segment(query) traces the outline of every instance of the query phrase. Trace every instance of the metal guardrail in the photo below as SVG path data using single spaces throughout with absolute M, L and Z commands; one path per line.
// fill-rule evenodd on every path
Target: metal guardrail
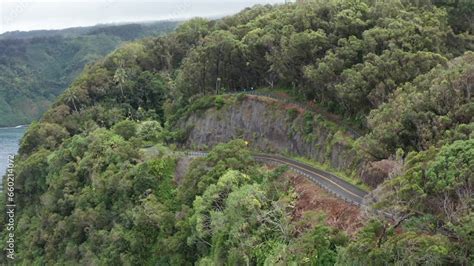
M 307 172 L 303 171 L 297 167 L 289 163 L 283 163 L 275 161 L 274 159 L 261 157 L 260 158 L 258 154 L 254 154 L 254 158 L 258 161 L 262 161 L 274 165 L 286 165 L 293 171 L 305 177 L 309 180 L 316 184 L 323 189 L 333 195 L 341 199 L 350 204 L 358 206 L 364 206 L 362 203 L 364 197 L 360 197 L 360 201 L 356 201 L 349 198 L 332 190 L 327 186 L 318 180 L 315 176 L 322 176 L 314 171 L 312 175 Z M 185 153 L 189 156 L 194 157 L 204 157 L 208 155 L 208 152 L 192 151 Z M 351 186 L 353 186 L 346 182 L 341 179 L 341 181 Z M 329 177 L 324 177 L 329 180 Z M 314 168 L 310 166 L 306 167 Z
M 185 154 L 191 157 L 205 157 L 209 154 L 206 152 L 198 152 L 193 151 L 189 152 L 185 152 Z
M 280 163 L 276 161 L 263 158 L 261 154 L 253 154 L 255 160 L 264 162 L 275 165 L 280 165 L 284 164 L 288 166 L 293 171 L 304 176 L 308 179 L 329 193 L 340 199 L 341 199 L 350 204 L 354 205 L 358 207 L 370 207 L 363 203 L 364 196 L 360 196 L 359 201 L 355 201 L 340 194 L 330 188 L 326 185 L 319 181 L 314 175 L 320 175 L 313 170 L 313 176 L 305 172 L 290 164 L 286 163 Z M 396 220 L 396 216 L 392 214 L 385 211 L 376 210 L 372 209 L 373 212 L 379 215 L 383 216 L 387 219 Z M 188 156 L 195 157 L 206 157 L 208 154 L 208 152 L 196 151 L 189 151 L 185 152 Z M 339 178 L 340 181 L 347 184 L 349 187 L 354 185 L 348 183 L 345 181 Z M 301 163 L 302 165 L 306 165 L 306 167 L 310 168 L 317 170 L 317 169 L 311 166 Z M 267 156 L 273 156 L 271 155 L 264 155 Z M 329 178 L 330 177 L 324 177 Z
M 329 193 L 353 205 L 362 206 L 363 198 L 362 196 L 357 196 L 357 201 L 345 196 L 342 194 L 338 193 L 330 188 L 329 186 L 325 184 L 319 179 L 315 177 L 318 176 L 323 178 L 332 183 L 331 177 L 322 175 L 322 174 L 310 169 L 317 169 L 309 165 L 305 165 L 307 169 L 302 170 L 298 168 L 299 167 L 290 162 L 285 162 L 283 163 L 274 161 L 274 159 L 256 158 L 257 160 L 276 165 L 280 165 L 284 164 L 288 166 L 292 170 L 297 173 L 305 177 Z M 339 182 L 340 181 L 350 187 L 354 186 L 339 178 Z M 339 184 L 334 184 L 343 190 L 347 190 L 343 186 Z

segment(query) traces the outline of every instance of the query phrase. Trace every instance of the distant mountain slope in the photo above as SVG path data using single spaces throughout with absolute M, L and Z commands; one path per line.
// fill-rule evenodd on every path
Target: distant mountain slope
M 13 31 L 0 34 L 0 40 L 13 39 L 28 39 L 42 37 L 62 36 L 65 37 L 76 37 L 86 35 L 96 35 L 102 33 L 113 36 L 119 37 L 125 40 L 129 40 L 145 36 L 158 34 L 165 31 L 169 31 L 175 28 L 178 23 L 175 21 L 157 21 L 159 22 L 137 23 L 100 24 L 95 26 L 83 27 L 74 27 L 56 30 L 43 30 L 21 31 Z
M 22 139 L 14 170 L 14 197 L 0 197 L 1 212 L 8 213 L 10 204 L 15 203 L 15 221 L 0 219 L 0 238 L 0 249 L 8 250 L 14 232 L 15 263 L 22 265 L 404 265 L 472 265 L 474 260 L 474 103 L 472 99 L 474 79 L 474 37 L 464 25 L 464 15 L 453 21 L 451 14 L 474 14 L 470 6 L 438 7 L 429 1 L 307 0 L 293 4 L 253 7 L 221 20 L 192 19 L 165 36 L 128 43 L 84 70 L 41 119 L 30 126 Z M 368 206 L 359 218 L 344 209 L 336 219 L 364 220 L 362 229 L 350 237 L 336 227 L 327 227 L 323 214 L 313 213 L 296 218 L 299 206 L 316 204 L 311 200 L 304 200 L 280 177 L 284 169 L 254 165 L 249 148 L 262 150 L 271 145 L 281 147 L 277 151 L 291 155 L 291 145 L 310 151 L 301 154 L 352 172 L 375 189 L 365 198 Z M 337 132 L 338 126 L 324 121 L 321 116 L 270 100 L 265 104 L 248 100 L 245 94 L 221 95 L 225 93 L 252 87 L 277 93 L 283 90 L 310 106 L 366 123 L 365 134 L 354 141 Z M 179 151 L 185 144 L 194 150 L 229 140 L 232 136 L 243 138 L 214 148 L 207 157 L 191 162 L 187 172 L 178 168 Z M 357 150 L 366 164 L 351 164 L 350 150 Z M 4 252 L 0 254 L 0 265 L 8 264 L 9 260 Z M 3 191 L 8 191 L 10 182 L 5 175 Z M 329 205 L 327 201 L 318 205 L 325 211 Z
M 51 30 L 24 32 L 10 32 L 0 35 L 0 126 L 9 126 L 28 123 L 40 117 L 49 106 L 56 96 L 69 86 L 74 77 L 81 71 L 86 64 L 100 58 L 113 50 L 124 42 L 147 36 L 154 36 L 170 31 L 176 27 L 177 22 L 157 22 L 144 24 L 102 25 L 91 27 L 72 28 L 61 30 Z

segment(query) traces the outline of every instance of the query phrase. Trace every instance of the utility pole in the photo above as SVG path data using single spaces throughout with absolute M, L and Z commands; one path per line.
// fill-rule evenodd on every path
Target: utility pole
M 217 78 L 216 81 L 216 95 L 220 93 L 219 92 L 221 82 L 221 78 Z

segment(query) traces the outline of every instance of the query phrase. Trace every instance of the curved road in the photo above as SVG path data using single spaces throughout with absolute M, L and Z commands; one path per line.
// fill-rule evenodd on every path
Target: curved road
M 296 172 L 303 175 L 330 193 L 352 204 L 359 206 L 363 205 L 363 198 L 367 193 L 354 185 L 334 175 L 320 169 L 315 168 L 309 165 L 284 157 L 276 155 L 260 154 L 253 154 L 255 160 L 263 162 L 281 165 L 286 165 L 291 169 Z M 188 155 L 194 157 L 202 157 L 207 156 L 208 152 L 189 152 Z

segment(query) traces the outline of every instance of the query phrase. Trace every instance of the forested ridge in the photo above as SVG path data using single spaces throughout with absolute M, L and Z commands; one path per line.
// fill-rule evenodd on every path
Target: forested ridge
M 256 6 L 218 20 L 192 19 L 165 36 L 129 43 L 85 69 L 39 121 L 31 125 L 22 141 L 15 171 L 17 208 L 16 240 L 17 262 L 39 264 L 98 265 L 471 265 L 474 260 L 474 223 L 473 204 L 474 158 L 472 85 L 474 81 L 474 65 L 472 17 L 474 6 L 471 1 L 410 1 L 333 0 L 329 1 L 299 1 L 295 4 Z M 179 117 L 213 107 L 217 110 L 247 97 L 243 94 L 221 95 L 251 88 L 283 91 L 301 101 L 316 104 L 328 112 L 345 117 L 365 132 L 354 144 L 368 161 L 377 162 L 390 160 L 398 164 L 370 194 L 363 226 L 355 235 L 330 226 L 325 221 L 325 214 L 308 211 L 298 218 L 294 214 L 297 195 L 285 176 L 286 168 L 269 168 L 252 161 L 250 145 L 241 139 L 215 146 L 207 157 L 193 160 L 184 175 L 176 174 L 184 156 L 180 149 L 188 130 L 177 125 Z M 7 234 L 3 231 L 1 245 L 5 245 Z
M 54 99 L 64 91 L 81 71 L 86 64 L 91 63 L 111 52 L 123 42 L 167 32 L 175 28 L 177 22 L 159 22 L 144 25 L 140 24 L 108 25 L 103 25 L 91 27 L 83 27 L 60 30 L 22 32 L 8 32 L 0 35 L 0 126 L 15 126 L 21 124 L 27 124 L 34 120 L 38 120 L 54 101 Z

